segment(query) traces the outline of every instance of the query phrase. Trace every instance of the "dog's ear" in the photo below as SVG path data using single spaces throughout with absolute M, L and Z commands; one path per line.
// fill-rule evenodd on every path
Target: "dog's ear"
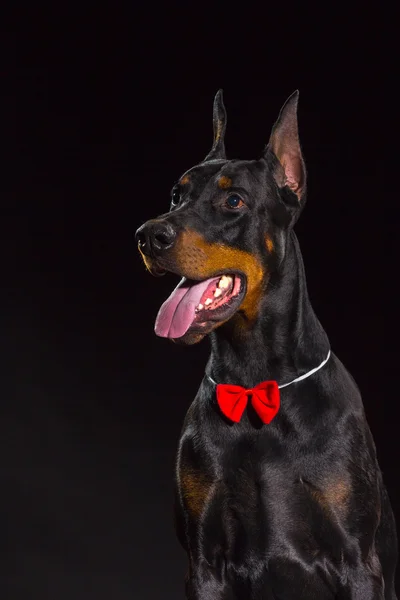
M 298 129 L 297 110 L 299 93 L 297 89 L 286 101 L 281 110 L 278 119 L 273 127 L 268 145 L 265 152 L 265 159 L 272 152 L 279 162 L 273 169 L 274 177 L 279 187 L 287 187 L 296 194 L 299 202 L 301 202 L 305 194 L 306 184 L 306 171 L 300 145 Z
M 227 119 L 226 112 L 223 101 L 223 93 L 221 89 L 215 94 L 213 109 L 213 124 L 214 138 L 212 148 L 211 150 L 204 160 L 206 161 L 218 159 L 226 159 L 224 140 Z

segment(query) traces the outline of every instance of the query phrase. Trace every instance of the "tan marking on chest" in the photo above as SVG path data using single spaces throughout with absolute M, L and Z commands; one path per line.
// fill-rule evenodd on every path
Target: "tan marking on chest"
M 195 517 L 199 517 L 202 513 L 212 489 L 212 484 L 205 475 L 198 471 L 183 467 L 180 472 L 180 484 L 181 492 L 184 504 L 188 511 Z
M 350 483 L 344 478 L 333 478 L 325 481 L 321 489 L 313 486 L 308 486 L 311 494 L 315 501 L 326 511 L 338 511 L 342 513 L 346 511 L 351 491 Z
M 344 507 L 347 503 L 351 491 L 349 483 L 347 481 L 340 479 L 336 480 L 328 481 L 324 489 L 324 495 L 330 505 L 340 507 Z

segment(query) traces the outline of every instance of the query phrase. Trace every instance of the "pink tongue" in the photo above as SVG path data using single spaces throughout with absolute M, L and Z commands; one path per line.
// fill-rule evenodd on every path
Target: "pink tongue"
M 161 337 L 176 338 L 182 337 L 193 323 L 195 316 L 195 310 L 208 286 L 214 281 L 218 281 L 219 278 L 213 278 L 194 284 L 189 284 L 186 279 L 182 280 L 161 307 L 158 313 L 155 324 L 155 334 Z

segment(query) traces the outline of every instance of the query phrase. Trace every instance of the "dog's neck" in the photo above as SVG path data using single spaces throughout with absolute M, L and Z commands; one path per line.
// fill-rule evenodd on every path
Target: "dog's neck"
M 326 334 L 315 314 L 309 301 L 301 252 L 295 234 L 292 232 L 287 241 L 286 255 L 279 269 L 271 277 L 268 283 L 265 296 L 261 302 L 257 320 L 250 328 L 238 327 L 233 321 L 222 326 L 210 334 L 211 342 L 211 352 L 206 371 L 217 383 L 227 383 L 251 387 L 266 379 L 275 379 L 279 384 L 283 384 L 319 365 L 327 355 L 329 348 L 329 342 Z

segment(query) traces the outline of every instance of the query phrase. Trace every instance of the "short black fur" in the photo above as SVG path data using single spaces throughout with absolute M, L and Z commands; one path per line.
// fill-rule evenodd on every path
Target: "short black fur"
M 395 600 L 394 577 L 397 559 L 396 527 L 359 391 L 351 375 L 333 353 L 324 367 L 306 379 L 282 389 L 280 411 L 269 425 L 262 424 L 250 404 L 239 423 L 231 423 L 218 409 L 213 381 L 236 384 L 249 388 L 268 378 L 285 384 L 319 365 L 330 350 L 328 337 L 313 310 L 308 297 L 302 257 L 293 227 L 304 205 L 306 173 L 297 134 L 297 92 L 285 104 L 263 156 L 258 161 L 226 160 L 223 140 L 226 118 L 219 93 L 214 110 L 214 136 L 213 148 L 206 160 L 189 170 L 176 185 L 171 211 L 145 224 L 138 231 L 139 246 L 149 270 L 157 275 L 168 271 L 197 280 L 223 273 L 221 248 L 239 251 L 237 269 L 246 282 L 246 298 L 229 320 L 204 328 L 212 343 L 205 376 L 185 418 L 177 454 L 176 473 L 176 524 L 178 536 L 188 555 L 189 566 L 186 583 L 187 600 Z M 224 203 L 228 193 L 238 193 L 245 204 L 238 211 L 229 211 Z M 195 343 L 204 336 L 196 329 L 177 342 Z M 178 242 L 186 231 L 195 232 L 181 249 Z M 262 275 L 258 280 L 248 256 L 261 266 Z M 207 270 L 197 259 L 186 259 L 189 254 L 207 257 Z M 190 246 L 192 240 L 201 240 L 201 250 Z M 225 123 L 217 125 L 222 114 Z

